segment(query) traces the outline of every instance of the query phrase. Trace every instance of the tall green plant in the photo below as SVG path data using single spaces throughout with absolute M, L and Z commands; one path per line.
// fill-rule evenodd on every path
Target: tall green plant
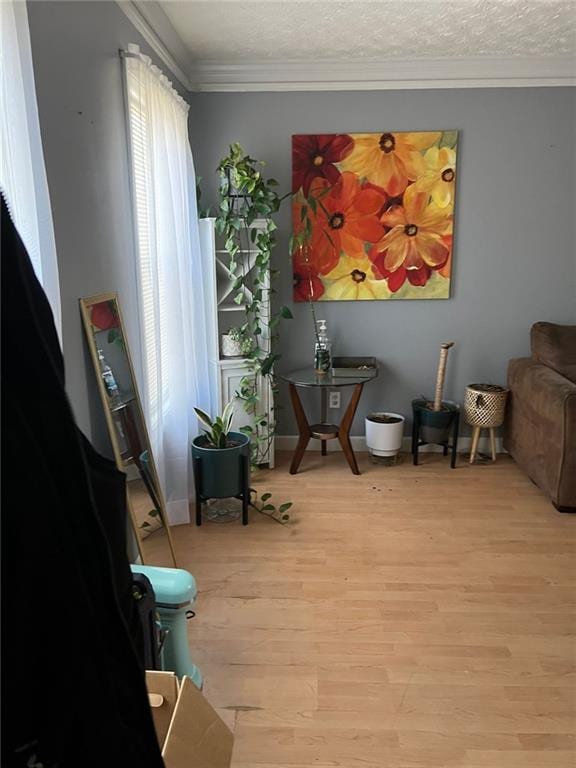
M 267 179 L 261 174 L 264 163 L 248 156 L 238 142 L 230 146 L 228 155 L 222 159 L 217 169 L 220 179 L 219 211 L 216 220 L 216 230 L 224 239 L 224 246 L 229 258 L 228 265 L 229 277 L 233 282 L 234 302 L 245 308 L 246 318 L 239 330 L 245 341 L 251 371 L 241 381 L 238 393 L 246 411 L 253 417 L 254 427 L 247 426 L 242 429 L 251 436 L 253 453 L 252 460 L 255 465 L 263 463 L 271 445 L 275 430 L 275 419 L 262 410 L 257 384 L 259 375 L 268 378 L 275 393 L 274 364 L 281 356 L 273 350 L 281 319 L 292 319 L 292 313 L 288 307 L 282 306 L 276 311 L 271 300 L 275 292 L 269 279 L 278 273 L 271 268 L 271 252 L 276 243 L 275 236 L 276 225 L 271 217 L 278 212 L 282 199 L 275 190 L 279 183 L 274 179 Z M 249 249 L 256 251 L 253 265 L 244 258 Z M 254 226 L 258 219 L 265 221 L 264 227 Z

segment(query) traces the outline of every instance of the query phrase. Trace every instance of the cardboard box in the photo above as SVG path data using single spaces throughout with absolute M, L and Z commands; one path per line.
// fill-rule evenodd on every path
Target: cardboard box
M 189 678 L 184 677 L 180 685 L 174 673 L 166 672 L 147 671 L 146 678 L 150 703 L 158 740 L 162 747 L 162 754 L 166 768 L 229 768 L 231 760 L 234 736 L 203 695 Z

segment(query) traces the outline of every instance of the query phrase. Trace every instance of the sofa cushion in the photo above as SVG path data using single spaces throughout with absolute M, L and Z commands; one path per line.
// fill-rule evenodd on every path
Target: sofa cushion
M 531 343 L 532 359 L 551 368 L 571 381 L 576 383 L 576 325 L 562 325 L 546 322 L 536 322 L 531 329 Z

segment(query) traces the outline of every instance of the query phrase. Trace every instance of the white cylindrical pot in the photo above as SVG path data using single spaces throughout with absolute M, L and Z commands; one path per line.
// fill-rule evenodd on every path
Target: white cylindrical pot
M 371 413 L 365 420 L 366 437 L 366 441 L 369 451 L 376 456 L 387 457 L 395 456 L 401 450 L 404 432 L 404 426 L 405 420 L 403 416 L 399 414 L 388 412 Z
M 240 341 L 235 340 L 227 334 L 221 334 L 221 349 L 223 357 L 237 357 L 242 356 L 242 353 Z

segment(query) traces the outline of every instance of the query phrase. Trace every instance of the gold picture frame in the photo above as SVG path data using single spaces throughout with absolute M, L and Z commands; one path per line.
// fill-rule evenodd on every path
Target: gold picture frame
M 127 504 L 140 556 L 142 563 L 172 567 L 177 567 L 176 556 L 165 505 L 143 412 L 118 296 L 114 291 L 80 299 L 81 314 L 117 468 L 126 474 Z M 165 534 L 169 553 L 165 557 L 160 548 L 164 544 L 161 533 Z

